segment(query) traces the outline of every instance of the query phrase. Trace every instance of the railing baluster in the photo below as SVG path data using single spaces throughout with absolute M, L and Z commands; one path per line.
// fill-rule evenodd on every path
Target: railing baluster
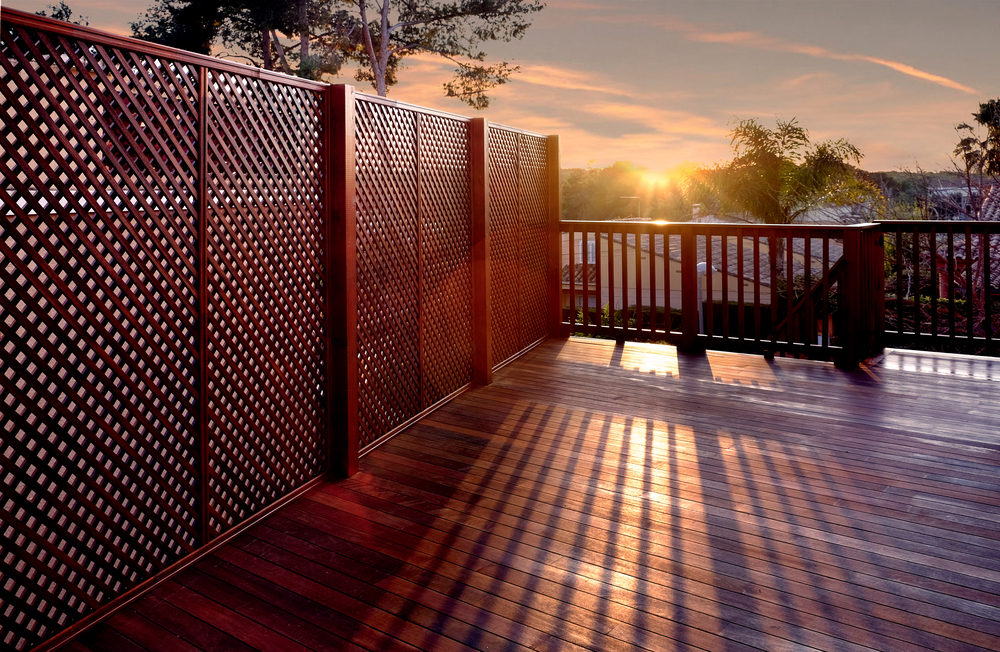
M 669 228 L 663 235 L 663 278 L 664 300 L 665 319 L 664 330 L 668 337 L 673 331 L 672 320 L 672 291 L 670 243 L 671 237 Z
M 804 238 L 804 297 L 805 303 L 803 307 L 805 313 L 803 333 L 802 335 L 804 343 L 807 347 L 812 347 L 815 343 L 816 336 L 815 331 L 814 307 L 812 296 L 811 268 L 812 256 L 811 239 L 810 232 L 807 231 Z
M 707 231 L 704 236 L 705 240 L 706 262 L 705 276 L 706 280 L 706 295 L 703 302 L 699 307 L 702 313 L 704 332 L 708 337 L 713 337 L 714 315 L 714 289 L 713 285 L 714 277 L 713 270 L 714 266 L 713 245 L 713 238 L 710 231 Z
M 628 267 L 628 235 L 627 228 L 623 227 L 621 231 L 621 248 L 622 252 L 621 263 L 621 291 L 623 304 L 621 313 L 622 331 L 622 337 L 625 337 L 625 332 L 628 328 L 629 314 L 629 290 Z
M 657 311 L 656 288 L 656 262 L 657 258 L 656 251 L 656 244 L 657 234 L 651 232 L 648 236 L 649 258 L 648 272 L 649 276 L 650 316 L 650 331 L 651 337 L 657 332 Z
M 974 300 L 972 279 L 974 267 L 972 263 L 975 257 L 974 254 L 972 234 L 970 226 L 966 225 L 964 229 L 965 241 L 965 287 L 966 309 L 966 334 L 970 343 L 974 336 Z
M 569 231 L 569 318 L 570 332 L 572 332 L 572 327 L 576 325 L 576 231 L 571 227 Z
M 596 283 L 595 288 L 595 296 L 596 312 L 594 324 L 598 331 L 601 332 L 603 328 L 603 295 L 602 291 L 603 285 L 602 281 L 603 273 L 603 259 L 601 241 L 602 243 L 602 231 L 595 229 L 595 261 L 596 263 L 595 276 Z
M 581 247 L 582 249 L 582 281 L 583 289 L 582 326 L 586 329 L 590 323 L 589 314 L 589 305 L 590 293 L 589 289 L 590 267 L 589 258 L 591 251 L 589 244 L 589 234 L 585 229 L 582 233 Z
M 929 237 L 930 283 L 931 296 L 930 294 L 931 314 L 930 334 L 934 340 L 938 339 L 938 309 L 939 287 L 939 278 L 937 261 L 938 257 L 937 246 L 937 230 L 932 225 Z
M 992 282 L 991 259 L 993 250 L 992 243 L 992 225 L 985 224 L 983 233 L 980 237 L 984 240 L 981 246 L 984 253 L 984 275 L 983 279 L 984 313 L 984 334 L 986 342 L 986 353 L 993 356 L 996 352 L 993 336 L 992 293 Z
M 771 337 L 771 355 L 775 353 L 777 345 L 778 308 L 779 296 L 778 292 L 777 255 L 778 236 L 776 229 L 770 228 L 770 240 L 768 248 L 768 252 L 770 267 L 771 291 L 771 321 L 770 325 Z
M 641 270 L 642 246 L 642 234 L 637 231 L 635 234 L 634 261 L 635 283 L 636 309 L 636 330 L 641 333 L 644 312 L 642 308 L 643 304 L 642 293 Z
M 729 273 L 728 254 L 728 247 L 730 236 L 728 230 L 725 230 L 722 235 L 721 260 L 722 277 L 721 278 L 721 301 L 723 310 L 722 319 L 722 336 L 727 339 L 731 336 L 729 325 L 729 314 L 730 310 L 728 282 Z
M 614 332 L 615 324 L 615 233 L 609 225 L 608 230 L 608 327 Z
M 738 273 L 737 277 L 738 297 L 738 337 L 742 345 L 745 339 L 745 304 L 744 281 L 745 276 L 744 253 L 744 233 L 742 228 L 736 230 L 737 258 Z
M 754 291 L 754 338 L 755 344 L 759 345 L 761 341 L 761 272 L 759 231 L 754 229 L 753 236 Z M 771 293 L 773 297 L 773 287 Z M 773 286 L 773 280 L 771 284 Z
M 789 346 L 793 345 L 794 339 L 793 319 L 794 305 L 794 240 L 792 236 L 792 232 L 786 229 L 787 235 L 786 248 L 786 318 L 785 339 Z
M 830 288 L 830 259 L 829 252 L 830 236 L 828 232 L 823 239 L 823 261 L 822 265 L 823 273 L 823 287 L 822 334 L 822 349 L 827 352 L 831 343 L 831 337 L 829 320 L 830 316 L 829 306 Z
M 921 333 L 921 309 L 920 260 L 920 236 L 918 226 L 913 226 L 913 250 L 912 254 L 913 264 L 913 292 L 914 334 L 917 340 Z
M 949 304 L 948 308 L 949 318 L 949 338 L 954 342 L 955 334 L 955 280 L 954 276 L 955 268 L 954 241 L 954 228 L 949 224 L 947 232 L 948 274 L 947 273 L 948 287 L 948 300 Z
M 903 227 L 897 225 L 894 232 L 896 239 L 896 333 L 902 336 L 903 332 Z

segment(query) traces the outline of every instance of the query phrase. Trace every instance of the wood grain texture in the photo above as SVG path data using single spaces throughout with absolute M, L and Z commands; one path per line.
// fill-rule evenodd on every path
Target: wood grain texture
M 721 353 L 690 357 L 671 347 L 572 338 L 543 344 L 495 373 L 492 386 L 471 389 L 365 457 L 355 477 L 322 485 L 79 641 L 71 649 L 165 649 L 170 632 L 180 637 L 174 649 L 309 650 L 951 650 L 1000 650 L 1000 410 L 995 406 L 1000 360 L 894 351 L 853 371 L 837 370 L 832 364 Z

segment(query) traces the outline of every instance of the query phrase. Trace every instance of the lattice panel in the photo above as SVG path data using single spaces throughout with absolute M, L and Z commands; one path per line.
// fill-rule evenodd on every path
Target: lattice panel
M 520 290 L 522 294 L 521 305 L 521 318 L 523 322 L 521 349 L 547 334 L 547 286 L 546 277 L 548 261 L 548 232 L 547 141 L 540 137 L 521 135 L 519 156 L 520 184 L 519 200 L 521 225 L 520 249 L 519 253 L 521 273 Z
M 363 448 L 419 412 L 421 408 L 419 333 L 420 319 L 418 233 L 418 195 L 416 114 L 403 109 L 366 101 L 359 97 L 356 102 L 356 229 L 359 414 L 359 444 Z
M 2 95 L 3 182 L 0 191 L 0 364 L 3 489 L 0 564 L 0 648 L 29 649 L 97 606 L 172 563 L 196 546 L 198 471 L 193 454 L 196 398 L 194 161 L 197 71 L 165 60 L 32 31 L 8 23 L 3 26 L 0 83 Z
M 423 358 L 423 407 L 431 405 L 472 381 L 472 342 L 471 209 L 467 122 L 424 114 L 420 118 L 420 202 L 422 269 L 421 295 Z
M 519 260 L 520 238 L 518 150 L 519 137 L 517 133 L 491 125 L 489 136 L 490 162 L 490 215 L 491 333 L 494 363 L 498 365 L 518 352 L 522 345 L 520 320 L 522 315 Z
M 315 92 L 214 71 L 208 77 L 209 316 L 208 424 L 210 449 L 209 524 L 211 535 L 220 534 L 325 470 L 325 412 L 321 392 L 324 382 L 322 275 L 322 222 L 321 96 Z

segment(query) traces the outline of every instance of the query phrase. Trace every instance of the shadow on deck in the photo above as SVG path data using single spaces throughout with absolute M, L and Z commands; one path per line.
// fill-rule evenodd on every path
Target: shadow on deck
M 1000 650 L 1000 360 L 894 351 L 852 373 L 821 363 L 717 353 L 690 358 L 669 347 L 572 339 L 546 343 L 496 374 L 493 386 L 471 390 L 366 457 L 357 477 L 321 486 L 72 644 L 74 650 L 688 650 Z

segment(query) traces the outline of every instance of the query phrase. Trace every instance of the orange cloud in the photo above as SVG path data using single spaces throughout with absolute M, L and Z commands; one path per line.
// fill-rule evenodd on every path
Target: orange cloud
M 639 97 L 640 94 L 617 87 L 612 84 L 602 84 L 594 83 L 595 74 L 591 71 L 578 71 L 566 68 L 549 65 L 522 65 L 520 72 L 514 79 L 527 83 L 565 90 L 572 90 L 589 91 L 627 97 Z
M 709 32 L 692 25 L 675 21 L 662 22 L 660 26 L 671 31 L 683 32 L 690 41 L 736 45 L 762 50 L 791 52 L 824 59 L 844 61 L 862 61 L 886 67 L 905 75 L 955 90 L 971 94 L 978 94 L 977 90 L 946 77 L 927 72 L 903 63 L 861 54 L 839 53 L 817 46 L 789 42 L 763 35 L 757 32 L 742 31 L 728 32 Z
M 663 135 L 704 136 L 726 138 L 729 130 L 715 121 L 705 117 L 687 112 L 662 109 L 646 105 L 617 103 L 593 103 L 582 106 L 584 111 L 601 117 L 634 122 L 644 125 L 653 132 Z

